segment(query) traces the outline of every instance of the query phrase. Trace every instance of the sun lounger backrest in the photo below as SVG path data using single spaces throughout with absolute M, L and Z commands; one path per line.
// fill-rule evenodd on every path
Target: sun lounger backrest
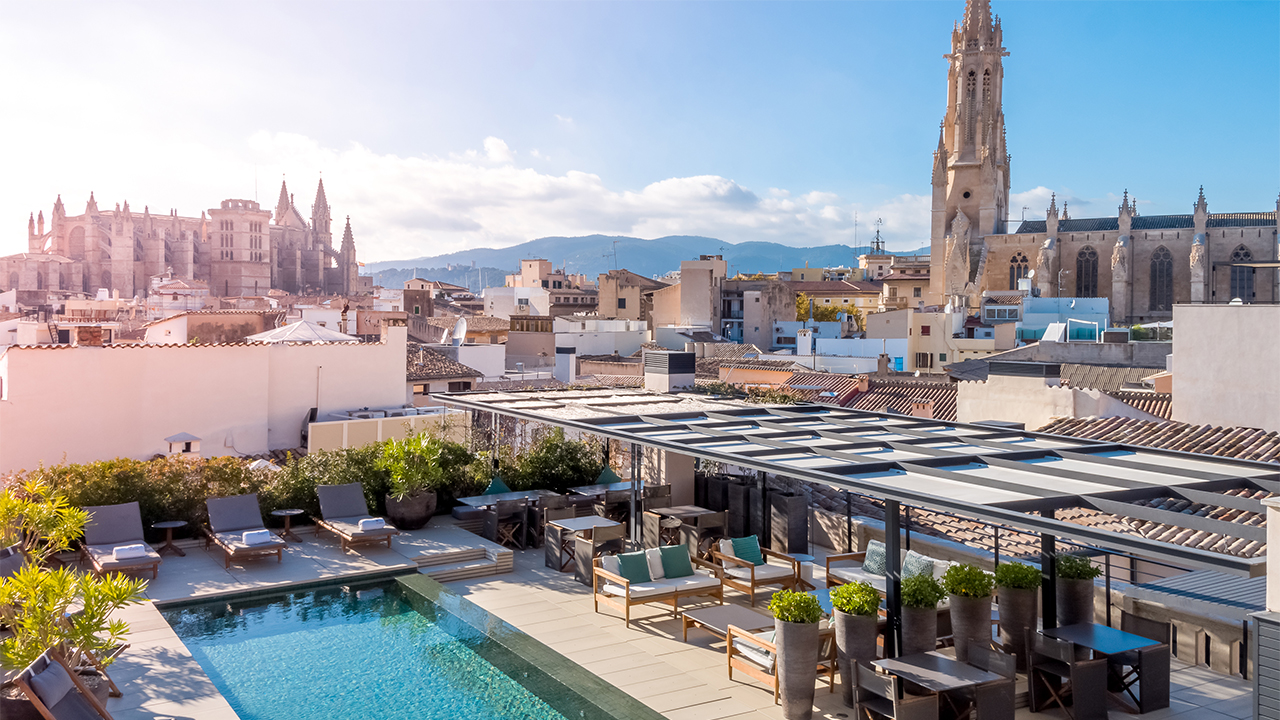
M 25 561 L 25 556 L 21 551 L 21 544 L 14 544 L 14 545 L 0 549 L 0 579 L 11 577 L 21 568 Z
M 223 498 L 209 498 L 207 502 L 210 526 L 214 532 L 228 532 L 264 528 L 261 512 L 256 493 Z
M 84 529 L 84 540 L 86 545 L 96 546 L 117 545 L 133 542 L 143 542 L 144 540 L 139 504 L 134 502 L 102 506 L 90 506 L 83 509 L 90 514 L 90 518 Z
M 340 485 L 319 485 L 317 489 L 322 517 L 329 519 L 363 516 L 369 516 L 369 510 L 362 486 L 359 482 Z

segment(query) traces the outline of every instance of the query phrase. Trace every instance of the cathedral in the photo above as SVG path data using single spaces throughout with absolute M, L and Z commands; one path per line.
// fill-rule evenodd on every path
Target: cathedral
M 1009 233 L 1010 156 L 1006 148 L 1002 96 L 1004 46 L 999 18 L 991 14 L 989 0 L 967 0 L 963 22 L 954 27 L 949 61 L 947 101 L 932 170 L 930 304 L 976 308 L 985 292 L 1018 290 L 1020 279 L 1029 278 L 1033 287 L 1044 297 L 1108 297 L 1113 322 L 1127 324 L 1171 319 L 1174 303 L 1280 302 L 1280 240 L 1277 235 L 1280 198 L 1273 212 L 1211 213 L 1202 187 L 1188 214 L 1141 216 L 1127 191 L 1115 217 L 1073 218 L 1052 198 L 1044 220 L 1026 220 Z
M 53 207 L 47 231 L 43 211 L 29 219 L 27 252 L 0 258 L 0 291 L 17 289 L 24 304 L 41 305 L 48 291 L 92 294 L 104 289 L 121 297 L 146 296 L 152 277 L 170 272 L 173 278 L 206 283 L 212 296 L 255 296 L 277 289 L 296 294 L 353 294 L 358 286 L 358 264 L 349 216 L 338 250 L 332 244 L 330 208 L 321 179 L 308 221 L 301 213 L 283 181 L 274 213 L 251 200 L 229 199 L 196 217 L 179 216 L 175 210 L 163 215 L 132 211 L 127 201 L 111 210 L 100 210 L 92 192 L 82 214 L 69 216 L 59 195 Z

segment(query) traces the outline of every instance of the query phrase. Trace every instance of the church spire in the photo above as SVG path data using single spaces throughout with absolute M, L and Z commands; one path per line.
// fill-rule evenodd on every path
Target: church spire
M 280 225 L 291 204 L 291 200 L 287 188 L 285 180 L 282 177 L 282 183 L 280 192 L 275 211 L 275 222 Z
M 329 207 L 326 196 L 323 184 L 322 177 L 319 181 L 315 201 L 313 207 L 313 216 L 323 212 L 326 217 L 329 211 Z
M 349 250 L 354 251 L 354 241 L 349 214 L 346 218 L 346 222 L 341 243 L 341 251 L 346 252 Z

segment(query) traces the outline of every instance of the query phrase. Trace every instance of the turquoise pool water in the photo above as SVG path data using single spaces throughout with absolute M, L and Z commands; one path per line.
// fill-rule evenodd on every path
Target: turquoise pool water
M 509 718 L 524 720 L 560 720 L 593 716 L 581 698 L 538 671 L 537 665 L 515 655 L 480 629 L 392 580 L 363 585 L 334 586 L 268 597 L 188 606 L 161 611 L 242 720 L 303 720 Z

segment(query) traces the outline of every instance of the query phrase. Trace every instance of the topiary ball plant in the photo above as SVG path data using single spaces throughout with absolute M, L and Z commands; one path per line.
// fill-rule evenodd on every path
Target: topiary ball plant
M 1056 561 L 1057 577 L 1063 579 L 1093 580 L 1102 574 L 1102 570 L 1096 566 L 1086 557 L 1068 554 L 1057 555 Z
M 901 587 L 902 606 L 913 608 L 936 608 L 937 604 L 945 597 L 944 590 L 932 574 L 918 574 L 902 580 Z
M 958 596 L 976 598 L 989 597 L 992 593 L 994 584 L 992 575 L 973 564 L 953 564 L 943 575 L 942 583 L 947 593 Z
M 841 584 L 830 592 L 831 601 L 834 608 L 851 615 L 868 616 L 877 615 L 880 603 L 880 595 L 870 584 L 864 581 Z
M 775 593 L 768 603 L 768 608 L 776 619 L 792 623 L 805 623 L 810 624 L 817 623 L 823 613 L 816 597 L 807 593 L 788 590 L 784 589 Z
M 1006 562 L 997 566 L 994 576 L 995 586 L 1013 589 L 1025 589 L 1032 590 L 1040 587 L 1042 579 L 1041 571 L 1037 568 L 1023 563 L 1013 562 Z

